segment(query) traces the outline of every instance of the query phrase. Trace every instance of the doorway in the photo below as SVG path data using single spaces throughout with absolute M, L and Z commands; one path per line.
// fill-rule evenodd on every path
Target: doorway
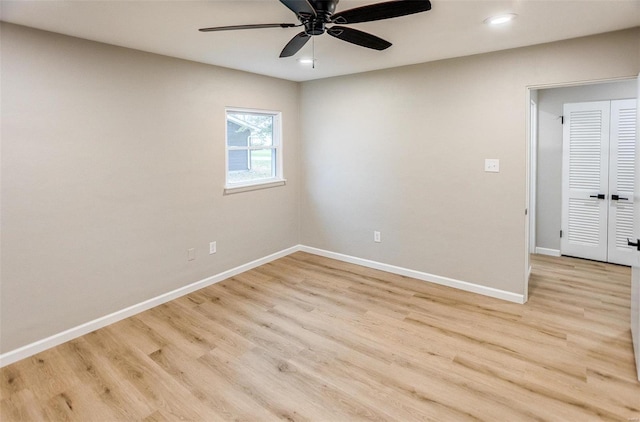
M 562 119 L 564 103 L 569 103 L 636 98 L 638 84 L 635 78 L 615 81 L 601 81 L 589 84 L 530 87 L 527 101 L 531 115 L 531 101 L 535 101 L 537 108 L 537 121 L 530 115 L 528 155 L 530 159 L 529 168 L 529 196 L 531 215 L 530 228 L 531 234 L 527 252 L 555 256 L 561 256 L 562 205 L 563 131 Z

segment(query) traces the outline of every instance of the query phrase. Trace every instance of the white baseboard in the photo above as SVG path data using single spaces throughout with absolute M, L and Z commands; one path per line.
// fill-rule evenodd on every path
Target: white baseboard
M 483 295 L 521 304 L 524 303 L 524 296 L 518 294 L 445 277 L 435 275 L 360 258 L 301 245 L 297 245 L 253 261 L 155 297 L 56 334 L 0 355 L 0 368 L 71 340 L 149 309 L 224 280 L 298 251 L 301 251 L 388 272 Z
M 547 248 L 536 247 L 535 249 L 535 253 L 538 254 L 551 256 L 560 257 L 561 255 L 560 250 Z
M 521 304 L 525 302 L 523 295 L 467 282 L 400 267 L 360 258 L 301 245 L 300 250 L 305 252 L 359 265 L 421 280 L 487 296 Z
M 0 368 L 71 340 L 129 317 L 203 288 L 280 258 L 300 250 L 299 245 L 292 247 L 242 265 L 155 297 L 72 328 L 5 353 L 0 355 Z

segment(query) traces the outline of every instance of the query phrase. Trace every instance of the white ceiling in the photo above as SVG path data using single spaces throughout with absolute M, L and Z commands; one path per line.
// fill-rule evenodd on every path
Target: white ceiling
M 366 49 L 336 39 L 326 34 L 315 38 L 316 69 L 299 64 L 296 58 L 312 56 L 312 45 L 310 41 L 294 58 L 278 59 L 281 49 L 301 28 L 282 28 L 206 33 L 197 32 L 197 28 L 239 24 L 297 22 L 294 14 L 277 0 L 141 1 L 59 1 L 1 0 L 0 5 L 0 20 L 130 48 L 297 81 L 302 81 L 431 61 L 554 41 L 640 26 L 640 0 L 432 0 L 432 11 L 383 21 L 352 25 L 352 27 L 372 33 L 393 43 L 392 47 L 382 52 Z M 505 12 L 518 13 L 517 19 L 501 27 L 490 27 L 482 23 L 486 17 Z M 380 1 L 341 0 L 338 11 Z

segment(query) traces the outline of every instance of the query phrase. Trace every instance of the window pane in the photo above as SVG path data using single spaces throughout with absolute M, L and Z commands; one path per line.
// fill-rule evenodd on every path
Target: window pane
M 227 119 L 227 146 L 248 146 L 251 133 L 246 127 L 239 123 L 233 120 Z
M 249 150 L 230 150 L 228 159 L 229 167 L 229 171 L 247 171 L 250 169 L 249 164 Z
M 255 146 L 269 146 L 273 145 L 273 125 L 274 115 L 269 115 L 248 113 L 236 112 L 227 112 L 227 142 L 229 146 L 244 146 L 248 145 Z
M 228 183 L 237 183 L 254 181 L 258 181 L 262 179 L 269 179 L 275 177 L 275 168 L 276 162 L 274 149 L 258 149 L 260 150 L 240 151 L 229 151 L 229 166 Z M 241 155 L 235 153 L 242 153 L 241 159 L 246 161 L 241 161 L 237 158 Z M 235 167 L 232 167 L 232 162 L 237 162 L 240 164 L 234 164 Z

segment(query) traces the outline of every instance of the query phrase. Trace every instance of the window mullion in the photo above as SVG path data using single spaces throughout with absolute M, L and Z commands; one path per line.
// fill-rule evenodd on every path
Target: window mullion
M 270 149 L 274 150 L 278 148 L 275 146 L 227 146 L 227 149 L 232 151 L 235 150 L 257 150 Z

